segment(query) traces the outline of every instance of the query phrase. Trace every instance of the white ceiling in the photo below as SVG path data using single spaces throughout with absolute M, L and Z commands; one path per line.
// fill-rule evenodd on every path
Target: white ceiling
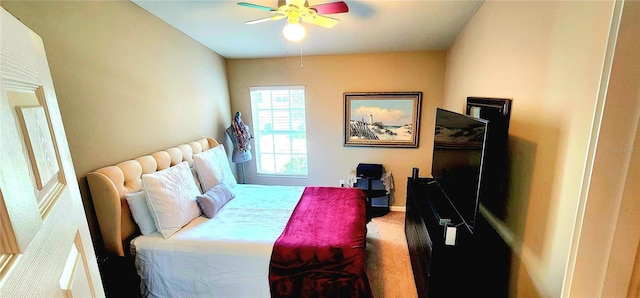
M 200 0 L 196 1 L 178 0 L 133 0 L 134 3 L 228 59 L 249 58 L 263 58 L 305 55 L 323 55 L 432 50 L 443 50 L 448 48 L 484 1 L 424 0 L 406 0 L 402 1 L 382 0 L 344 0 L 350 9 L 348 13 L 326 15 L 341 20 L 336 26 L 330 29 L 303 23 L 307 30 L 307 37 L 299 44 L 285 41 L 281 33 L 282 27 L 286 24 L 286 19 L 249 25 L 243 22 L 272 16 L 268 11 L 240 6 L 236 2 L 246 2 L 276 8 L 278 0 L 240 0 L 236 1 L 222 0 Z M 330 2 L 334 0 L 308 0 L 310 6 Z

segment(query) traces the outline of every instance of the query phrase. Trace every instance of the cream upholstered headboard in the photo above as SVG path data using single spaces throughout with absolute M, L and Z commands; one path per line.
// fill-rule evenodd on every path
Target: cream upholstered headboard
M 125 194 L 137 192 L 142 190 L 141 175 L 162 170 L 186 161 L 193 167 L 193 155 L 217 146 L 219 142 L 210 138 L 204 138 L 196 141 L 174 147 L 130 160 L 124 161 L 112 166 L 103 167 L 87 174 L 87 178 L 97 218 L 106 252 L 120 256 L 129 255 L 129 240 L 138 235 L 137 226 L 132 217 L 127 202 L 124 198 Z

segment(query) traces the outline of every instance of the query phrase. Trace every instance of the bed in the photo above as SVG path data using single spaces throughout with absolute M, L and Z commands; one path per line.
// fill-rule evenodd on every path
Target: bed
M 229 162 L 223 146 L 209 137 L 99 169 L 88 174 L 87 178 L 105 249 L 108 254 L 129 257 L 135 261 L 136 270 L 141 280 L 142 297 L 372 297 L 365 271 L 364 258 L 366 238 L 366 206 L 364 193 L 360 189 L 346 188 L 238 184 L 230 171 Z

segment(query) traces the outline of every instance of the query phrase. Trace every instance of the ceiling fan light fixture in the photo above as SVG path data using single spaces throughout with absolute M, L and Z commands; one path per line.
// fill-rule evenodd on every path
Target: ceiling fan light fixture
M 288 41 L 295 42 L 299 42 L 306 37 L 306 31 L 299 21 L 327 28 L 333 28 L 340 20 L 326 16 L 322 14 L 329 14 L 344 13 L 349 11 L 347 4 L 343 1 L 339 1 L 309 6 L 307 0 L 278 0 L 278 9 L 240 1 L 237 5 L 269 11 L 274 15 L 273 16 L 245 22 L 245 24 L 255 24 L 273 20 L 279 20 L 285 18 L 289 19 L 282 31 L 283 35 Z
M 288 22 L 284 27 L 282 31 L 283 34 L 286 39 L 292 42 L 298 42 L 302 40 L 306 35 L 306 31 L 305 29 L 300 23 L 296 22 Z

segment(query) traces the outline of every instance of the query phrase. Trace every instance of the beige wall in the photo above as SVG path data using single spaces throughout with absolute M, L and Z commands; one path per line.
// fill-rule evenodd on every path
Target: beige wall
M 321 56 L 302 56 L 302 68 L 298 57 L 271 59 L 256 59 L 228 60 L 227 65 L 232 111 L 242 111 L 244 123 L 252 124 L 249 87 L 254 86 L 300 84 L 306 87 L 306 106 L 309 171 L 308 179 L 267 178 L 256 176 L 255 160 L 248 162 L 246 166 L 246 175 L 248 183 L 257 183 L 295 185 L 326 185 L 337 186 L 340 179 L 346 179 L 349 172 L 355 169 L 358 163 L 382 163 L 387 171 L 393 173 L 395 184 L 395 190 L 392 196 L 392 205 L 404 207 L 406 199 L 406 178 L 411 175 L 412 167 L 419 167 L 423 175 L 430 174 L 433 136 L 435 107 L 440 105 L 443 96 L 445 56 L 445 51 L 425 51 L 400 53 Z M 394 148 L 344 147 L 344 92 L 389 92 L 392 91 L 423 91 L 422 112 L 419 144 L 419 148 Z
M 504 221 L 498 223 L 516 255 L 511 274 L 511 295 L 530 297 L 534 296 L 557 297 L 561 294 L 581 191 L 583 173 L 586 161 L 604 61 L 613 6 L 611 1 L 589 2 L 515 2 L 489 1 L 484 4 L 448 52 L 444 104 L 447 108 L 461 108 L 467 96 L 504 97 L 513 99 L 510 133 L 510 175 L 508 191 L 508 213 Z
M 97 251 L 101 246 L 85 176 L 88 171 L 204 137 L 224 138 L 224 129 L 231 119 L 224 58 L 220 56 L 132 3 L 127 1 L 1 1 L 2 6 L 43 38 L 70 149 Z

